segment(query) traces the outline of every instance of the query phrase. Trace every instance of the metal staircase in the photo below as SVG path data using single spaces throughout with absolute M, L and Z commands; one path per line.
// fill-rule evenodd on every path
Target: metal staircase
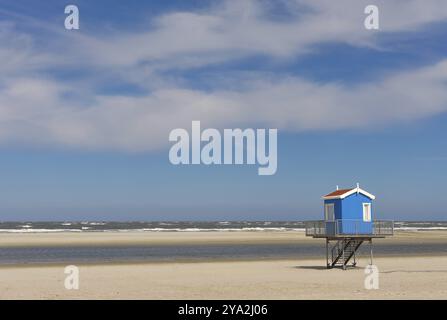
M 356 259 L 355 255 L 357 251 L 363 242 L 363 239 L 347 238 L 343 238 L 345 239 L 338 240 L 332 248 L 331 251 L 331 259 L 328 263 L 328 268 L 332 268 L 336 266 L 342 266 L 343 269 L 346 269 L 349 262 L 353 257 L 353 260 L 351 266 L 356 266 Z

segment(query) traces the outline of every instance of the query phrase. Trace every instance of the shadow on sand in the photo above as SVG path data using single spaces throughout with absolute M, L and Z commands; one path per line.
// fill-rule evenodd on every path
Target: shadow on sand
M 447 273 L 447 270 L 443 269 L 445 270 L 398 270 L 380 271 L 381 274 L 402 273 Z M 325 266 L 292 266 L 291 268 L 297 269 L 310 270 L 332 270 L 330 269 L 329 269 Z M 363 269 L 363 267 L 359 266 L 348 266 L 347 270 L 358 269 Z M 341 270 L 343 268 L 339 266 L 335 267 L 331 269 L 337 269 Z
M 292 268 L 296 269 L 311 270 L 325 270 L 338 269 L 342 270 L 342 268 L 341 266 L 337 266 L 332 268 L 328 268 L 325 266 L 293 266 Z M 348 266 L 347 270 L 356 269 L 362 269 L 362 267 L 356 266 Z
M 329 269 L 325 266 L 294 266 L 291 268 L 298 269 L 315 270 L 327 270 Z
M 446 273 L 447 271 L 447 270 L 392 270 L 388 271 L 381 271 L 380 273 L 384 274 L 397 273 Z

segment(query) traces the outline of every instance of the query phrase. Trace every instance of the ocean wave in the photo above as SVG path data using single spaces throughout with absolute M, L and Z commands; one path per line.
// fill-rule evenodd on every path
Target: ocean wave
M 19 229 L 0 229 L 0 233 L 52 233 L 75 232 L 144 232 L 238 232 L 242 231 L 251 232 L 277 232 L 294 231 L 303 232 L 306 230 L 303 228 L 285 228 L 281 227 L 277 228 L 264 228 L 256 227 L 234 228 L 152 228 L 130 229 L 113 229 L 93 230 L 88 227 L 83 227 L 80 229 L 31 229 L 27 228 Z
M 439 226 L 441 227 L 395 227 L 394 230 L 409 231 L 416 231 L 433 230 L 447 230 L 447 227 L 443 227 Z
M 25 229 L 0 229 L 0 233 L 51 233 L 70 232 L 82 232 L 82 230 L 78 229 L 31 229 L 27 228 Z
M 0 233 L 42 233 L 83 232 L 87 233 L 94 232 L 159 232 L 263 232 L 301 232 L 305 231 L 304 222 L 300 221 L 167 221 L 137 222 L 129 221 L 117 222 L 112 221 L 108 222 L 100 221 L 71 221 L 37 222 L 0 222 Z M 426 231 L 447 230 L 447 222 L 434 221 L 430 222 L 425 221 L 413 222 L 397 221 L 395 224 L 395 231 Z
M 269 228 L 269 227 L 265 228 L 259 227 L 243 227 L 241 228 L 145 228 L 141 229 L 142 231 L 149 232 L 207 232 L 226 232 L 249 231 L 256 231 L 260 232 L 267 231 L 298 231 L 302 232 L 306 230 L 303 228 L 299 228 L 273 227 Z M 135 231 L 134 229 L 130 231 Z

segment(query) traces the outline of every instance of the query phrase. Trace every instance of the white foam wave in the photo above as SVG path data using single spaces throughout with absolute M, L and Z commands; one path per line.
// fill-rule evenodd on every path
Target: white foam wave
M 0 233 L 49 233 L 68 232 L 80 232 L 83 230 L 77 229 L 31 229 L 25 228 L 27 229 L 0 229 Z
M 408 231 L 416 231 L 433 230 L 447 230 L 447 227 L 396 227 L 393 229 L 397 230 Z
M 20 228 L 12 229 L 0 229 L 0 233 L 41 233 L 86 232 L 164 232 L 239 232 L 243 231 L 248 232 L 304 232 L 305 228 L 277 227 L 251 227 L 229 228 L 165 228 L 161 227 L 155 228 L 121 229 L 115 229 L 95 230 L 94 227 L 89 227 L 84 225 L 79 229 L 70 229 L 66 228 L 50 229 L 35 229 L 27 225 L 20 226 Z M 447 230 L 447 226 L 438 226 L 424 227 L 399 226 L 394 228 L 397 231 L 411 231 L 418 232 L 416 231 Z M 65 223 L 62 225 L 72 225 L 69 223 Z
M 302 232 L 306 230 L 303 228 L 291 228 L 279 227 L 275 228 L 247 227 L 242 228 L 145 228 L 140 230 L 147 232 L 205 232 L 226 232 L 249 231 L 260 232 L 267 231 L 298 231 Z M 135 231 L 134 229 L 130 231 Z

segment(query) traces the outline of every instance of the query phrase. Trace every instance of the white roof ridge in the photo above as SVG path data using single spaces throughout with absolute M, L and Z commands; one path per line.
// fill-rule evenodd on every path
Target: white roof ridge
M 343 199 L 357 192 L 362 194 L 373 200 L 375 199 L 375 196 L 368 192 L 360 188 L 355 187 L 355 188 L 350 189 L 346 189 L 348 190 L 342 194 L 330 196 L 331 193 L 328 195 L 322 197 L 322 199 L 326 200 L 335 199 Z

